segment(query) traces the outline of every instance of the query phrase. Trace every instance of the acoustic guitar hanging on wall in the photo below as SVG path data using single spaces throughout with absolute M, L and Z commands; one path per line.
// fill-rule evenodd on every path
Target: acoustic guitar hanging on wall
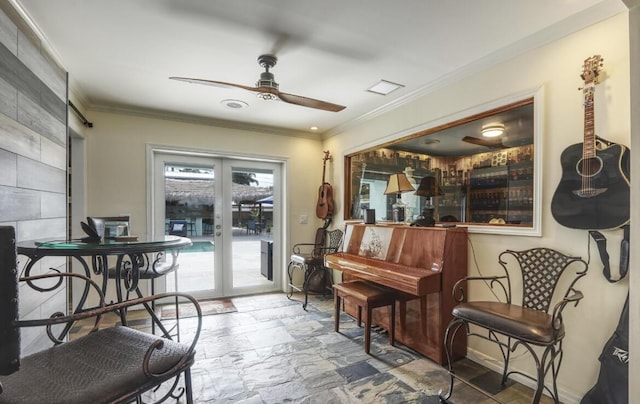
M 326 161 L 330 159 L 330 152 L 328 151 L 324 151 L 323 164 L 323 169 L 322 182 L 319 188 L 317 205 L 316 208 L 316 214 L 318 218 L 323 219 L 327 219 L 331 217 L 334 211 L 333 192 L 332 187 L 329 183 L 325 181 Z
M 562 178 L 552 198 L 551 209 L 553 216 L 558 223 L 566 227 L 577 229 L 613 229 L 629 223 L 630 203 L 630 153 L 627 147 L 603 139 L 595 135 L 594 122 L 594 93 L 603 60 L 599 54 L 585 60 L 581 76 L 584 81 L 583 95 L 584 99 L 584 142 L 566 147 L 561 156 Z

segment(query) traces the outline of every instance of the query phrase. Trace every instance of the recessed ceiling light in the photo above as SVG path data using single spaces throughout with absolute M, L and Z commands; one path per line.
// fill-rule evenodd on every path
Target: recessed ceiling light
M 310 127 L 310 130 L 315 131 L 319 130 L 318 129 L 318 127 L 317 126 L 314 126 Z
M 234 109 L 241 109 L 245 108 L 249 106 L 246 102 L 240 100 L 230 99 L 226 99 L 221 101 L 221 105 L 222 104 L 229 108 Z
M 367 91 L 383 95 L 387 95 L 392 92 L 400 88 L 404 87 L 404 85 L 399 84 L 384 80 L 382 80 L 371 87 L 367 89 Z

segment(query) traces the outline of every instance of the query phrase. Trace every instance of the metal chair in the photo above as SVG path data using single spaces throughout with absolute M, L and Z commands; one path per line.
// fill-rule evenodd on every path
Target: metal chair
M 534 248 L 529 250 L 519 251 L 507 250 L 501 253 L 498 260 L 504 271 L 504 275 L 472 277 L 463 278 L 454 285 L 453 292 L 454 298 L 459 304 L 453 308 L 453 319 L 447 327 L 445 335 L 445 346 L 449 365 L 450 385 L 446 395 L 440 394 L 440 399 L 445 401 L 453 395 L 454 380 L 459 380 L 492 398 L 492 395 L 456 374 L 453 365 L 452 355 L 455 335 L 463 326 L 466 330 L 466 336 L 478 337 L 498 344 L 505 363 L 500 384 L 504 385 L 511 374 L 518 374 L 536 382 L 536 388 L 531 403 L 539 403 L 544 389 L 550 394 L 555 403 L 559 403 L 556 382 L 563 355 L 562 344 L 565 333 L 562 313 L 566 305 L 571 304 L 577 305 L 583 297 L 582 293 L 574 288 L 577 281 L 587 273 L 588 265 L 582 258 L 568 256 L 549 248 Z M 504 301 L 480 301 L 464 302 L 467 283 L 471 281 L 483 281 L 489 287 L 496 297 L 495 289 L 500 290 L 500 294 L 504 294 Z M 516 370 L 509 371 L 510 355 L 520 346 L 524 347 L 533 357 L 536 367 L 536 375 L 532 376 Z M 508 268 L 516 266 L 520 269 L 522 288 L 522 301 L 518 304 L 513 302 L 512 283 Z M 556 295 L 556 287 L 564 272 L 571 265 L 577 269 L 562 296 Z M 545 378 L 550 370 L 552 377 L 552 390 L 545 385 Z M 535 347 L 543 348 L 540 357 L 536 352 Z M 551 301 L 556 301 L 551 311 Z M 476 326 L 472 330 L 469 325 Z
M 213 228 L 214 222 L 213 218 L 209 217 L 206 217 L 202 219 L 202 231 L 203 235 L 207 235 L 212 234 L 214 233 Z
M 174 235 L 183 237 L 187 237 L 187 234 L 188 224 L 186 220 L 171 220 L 169 224 L 169 232 L 168 230 L 169 235 Z
M 260 234 L 261 230 L 259 222 L 255 219 L 252 219 L 247 221 L 246 226 L 246 233 L 249 234 L 253 233 L 254 234 Z
M 339 229 L 329 231 L 324 227 L 317 229 L 314 243 L 298 243 L 293 246 L 293 250 L 288 267 L 289 289 L 288 297 L 291 298 L 294 290 L 304 292 L 304 298 L 303 309 L 306 309 L 308 302 L 308 294 L 311 289 L 311 284 L 315 282 L 319 284 L 321 290 L 312 290 L 315 292 L 321 292 L 331 291 L 331 279 L 329 275 L 328 270 L 324 265 L 324 258 L 326 254 L 337 252 L 342 241 L 343 231 Z M 304 276 L 302 285 L 295 285 L 293 282 L 293 275 L 296 269 L 303 271 Z
M 177 293 L 164 294 L 110 304 L 105 299 L 99 285 L 87 277 L 79 274 L 55 271 L 26 277 L 19 277 L 15 239 L 15 229 L 0 225 L 0 331 L 0 403 L 120 403 L 143 402 L 143 394 L 148 392 L 160 402 L 171 398 L 193 404 L 191 376 L 191 368 L 195 360 L 195 349 L 202 328 L 202 314 L 197 301 L 189 295 Z M 197 315 L 196 324 L 190 322 L 190 344 L 179 343 L 166 336 L 156 336 L 125 326 L 111 326 L 101 318 L 111 312 L 126 312 L 127 308 L 149 303 L 154 300 L 174 296 L 184 299 L 194 306 Z M 46 305 L 42 307 L 42 317 L 19 319 L 19 294 L 41 294 L 40 300 L 45 301 L 63 293 L 60 288 L 73 282 L 87 293 L 93 293 L 97 301 L 94 307 L 81 302 L 70 314 L 48 312 Z M 53 346 L 24 357 L 20 356 L 21 334 L 24 327 L 43 327 L 23 335 L 47 334 Z M 57 327 L 76 325 L 79 320 L 87 320 L 90 330 L 87 334 L 66 342 Z M 168 390 L 157 388 L 164 383 Z

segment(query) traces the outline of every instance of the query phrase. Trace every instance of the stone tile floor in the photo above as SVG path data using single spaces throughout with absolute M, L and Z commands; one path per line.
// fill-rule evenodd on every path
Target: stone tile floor
M 300 303 L 302 296 L 295 294 L 291 301 L 282 293 L 233 298 L 237 312 L 205 316 L 192 373 L 195 403 L 237 403 L 241 404 L 284 403 L 389 403 L 439 403 L 438 390 L 448 388 L 449 378 L 444 368 L 399 343 L 394 347 L 390 346 L 385 332 L 372 332 L 371 355 L 364 354 L 363 345 L 363 328 L 357 327 L 355 320 L 343 313 L 341 317 L 340 333 L 333 332 L 333 299 L 329 296 L 310 296 L 307 311 L 303 310 Z M 496 374 L 468 360 L 456 361 L 457 372 L 482 382 L 488 390 L 499 388 Z M 510 382 L 508 387 L 499 393 L 500 400 L 509 403 L 530 403 L 531 390 L 519 384 Z M 458 382 L 450 403 L 490 403 L 495 402 Z M 193 331 L 194 319 L 182 319 L 181 332 L 184 341 Z M 545 397 L 542 402 L 546 404 L 553 401 Z

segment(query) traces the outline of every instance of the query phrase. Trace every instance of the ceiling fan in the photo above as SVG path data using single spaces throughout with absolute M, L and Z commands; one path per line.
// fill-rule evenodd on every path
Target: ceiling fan
M 501 138 L 491 139 L 485 139 L 467 136 L 462 137 L 462 141 L 486 147 L 492 149 L 505 149 L 510 147 L 503 144 L 502 140 Z
M 317 109 L 334 112 L 338 112 L 346 108 L 344 106 L 302 96 L 285 93 L 278 91 L 279 85 L 275 80 L 274 76 L 269 70 L 275 66 L 277 59 L 273 54 L 265 54 L 258 57 L 258 63 L 266 70 L 260 75 L 260 79 L 256 83 L 256 87 L 252 87 L 238 84 L 209 80 L 193 78 L 177 77 L 168 77 L 173 80 L 182 81 L 191 83 L 208 85 L 226 88 L 238 88 L 258 93 L 258 97 L 265 100 L 280 100 L 287 103 Z

